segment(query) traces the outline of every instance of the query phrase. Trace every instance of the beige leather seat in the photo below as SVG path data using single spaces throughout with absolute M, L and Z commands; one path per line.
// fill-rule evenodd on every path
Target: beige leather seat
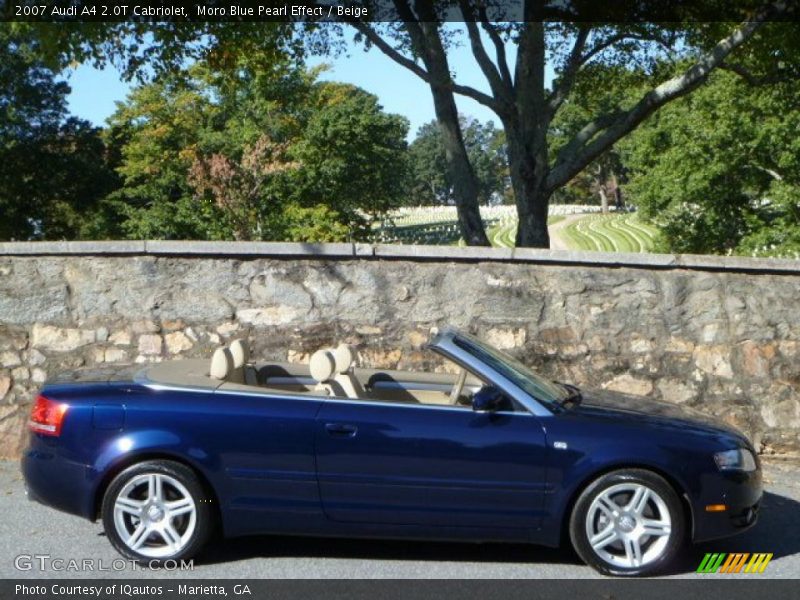
M 250 385 L 257 385 L 257 378 L 255 369 L 250 364 L 250 354 L 248 345 L 242 339 L 237 339 L 230 343 L 230 350 L 233 360 L 233 370 L 228 379 L 231 382 Z
M 334 378 L 336 370 L 336 364 L 333 354 L 327 349 L 322 349 L 315 352 L 311 357 L 309 363 L 309 367 L 311 376 L 317 383 L 316 389 L 319 391 L 324 391 L 329 395 L 336 395 L 333 383 L 335 383 Z
M 365 397 L 365 392 L 361 384 L 355 376 L 352 369 L 354 361 L 354 353 L 352 348 L 345 344 L 340 344 L 332 353 L 335 363 L 335 370 L 334 379 L 341 387 L 347 397 L 356 399 Z
M 212 356 L 209 372 L 210 378 L 226 381 L 234 370 L 234 361 L 231 351 L 227 348 L 218 348 Z

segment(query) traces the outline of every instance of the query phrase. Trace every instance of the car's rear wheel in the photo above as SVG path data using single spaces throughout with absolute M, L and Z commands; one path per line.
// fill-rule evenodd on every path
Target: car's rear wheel
M 650 575 L 662 570 L 672 561 L 682 545 L 685 529 L 685 517 L 679 497 L 669 483 L 653 472 L 641 469 L 625 469 L 608 473 L 593 481 L 581 494 L 575 504 L 570 521 L 570 536 L 575 550 L 586 563 L 602 573 L 621 576 Z
M 195 555 L 206 542 L 213 528 L 213 513 L 202 484 L 195 473 L 185 465 L 172 461 L 154 460 L 136 464 L 125 469 L 112 480 L 105 493 L 102 506 L 102 519 L 107 536 L 117 551 L 127 558 L 146 563 L 162 563 L 167 560 L 185 560 Z

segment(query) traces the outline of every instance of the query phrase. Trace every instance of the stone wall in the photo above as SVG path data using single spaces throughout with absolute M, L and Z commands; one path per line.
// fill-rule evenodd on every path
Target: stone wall
M 800 453 L 800 262 L 689 256 L 561 253 L 552 251 L 381 246 L 150 242 L 106 243 L 38 243 L 0 244 L 0 455 L 18 457 L 30 401 L 45 378 L 61 370 L 100 363 L 147 362 L 184 357 L 209 356 L 217 345 L 248 334 L 257 358 L 302 361 L 316 348 L 344 340 L 357 346 L 361 365 L 391 368 L 443 368 L 421 349 L 432 327 L 452 324 L 468 329 L 556 379 L 632 393 L 695 407 L 744 429 L 764 453 Z

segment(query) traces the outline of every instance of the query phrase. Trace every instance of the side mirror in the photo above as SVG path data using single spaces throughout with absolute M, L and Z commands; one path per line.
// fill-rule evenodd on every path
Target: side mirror
M 500 409 L 503 403 L 504 397 L 503 393 L 496 387 L 492 385 L 485 385 L 472 395 L 472 407 L 475 412 L 492 412 Z

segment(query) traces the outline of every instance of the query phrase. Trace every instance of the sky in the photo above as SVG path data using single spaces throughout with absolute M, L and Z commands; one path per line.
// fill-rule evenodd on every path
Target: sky
M 410 120 L 409 139 L 413 139 L 419 127 L 435 118 L 430 91 L 425 82 L 375 49 L 365 52 L 361 46 L 352 45 L 347 52 L 336 58 L 313 59 L 308 61 L 309 67 L 323 62 L 331 65 L 331 70 L 323 74 L 321 79 L 340 81 L 354 84 L 376 95 L 386 111 L 403 115 Z M 72 89 L 68 99 L 71 113 L 100 126 L 104 125 L 106 119 L 115 111 L 115 102 L 124 100 L 131 84 L 123 81 L 119 72 L 110 66 L 101 71 L 87 64 L 68 71 L 67 79 Z M 475 62 L 468 45 L 451 50 L 449 54 L 450 65 L 458 83 L 472 86 L 484 91 L 489 91 L 484 76 Z M 456 99 L 460 112 L 484 122 L 491 120 L 499 127 L 499 122 L 495 114 L 489 109 L 471 99 L 456 95 Z M 508 61 L 513 66 L 515 56 L 514 47 L 508 46 Z

